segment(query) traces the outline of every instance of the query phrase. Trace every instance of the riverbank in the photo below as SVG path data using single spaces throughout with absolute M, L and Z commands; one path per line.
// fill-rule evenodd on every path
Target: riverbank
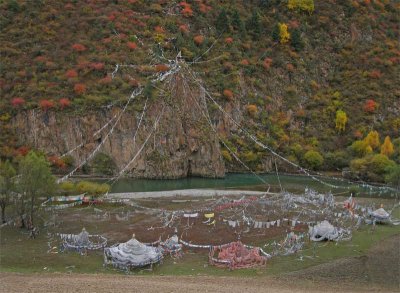
M 108 199 L 117 199 L 121 200 L 126 199 L 155 198 L 170 197 L 202 197 L 225 196 L 254 196 L 273 195 L 277 195 L 278 193 L 265 192 L 244 190 L 226 190 L 204 189 L 186 189 L 182 190 L 159 191 L 151 192 L 135 192 L 113 193 L 109 193 L 103 198 Z

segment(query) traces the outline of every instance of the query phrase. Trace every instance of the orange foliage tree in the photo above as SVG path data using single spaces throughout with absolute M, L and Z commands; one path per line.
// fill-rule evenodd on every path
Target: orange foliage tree
M 223 91 L 223 95 L 227 100 L 232 101 L 233 99 L 233 92 L 229 89 L 224 89 Z
M 76 84 L 74 86 L 74 90 L 76 94 L 80 95 L 86 92 L 86 86 L 83 84 L 81 83 Z
M 44 99 L 39 102 L 39 104 L 40 108 L 44 111 L 48 111 L 50 109 L 54 107 L 54 102 L 50 100 Z
M 364 107 L 364 111 L 369 113 L 373 113 L 376 109 L 377 108 L 377 104 L 373 99 L 369 99 L 365 102 Z

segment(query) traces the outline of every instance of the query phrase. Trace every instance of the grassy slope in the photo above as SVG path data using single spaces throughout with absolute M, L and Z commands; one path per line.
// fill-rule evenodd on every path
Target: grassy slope
M 0 102 L 2 135 L 1 156 L 11 156 L 14 148 L 24 143 L 17 142 L 10 129 L 9 119 L 18 111 L 10 105 L 13 98 L 18 97 L 25 99 L 25 104 L 17 109 L 37 107 L 42 99 L 52 100 L 60 112 L 59 99 L 68 98 L 73 106 L 64 111 L 76 116 L 87 110 L 94 110 L 105 104 L 124 101 L 132 88 L 138 84 L 146 85 L 149 74 L 156 68 L 147 66 L 165 62 L 162 58 L 153 58 L 162 46 L 166 57 L 173 58 L 181 50 L 185 60 L 190 61 L 203 53 L 217 40 L 212 49 L 202 59 L 215 61 L 193 65 L 192 70 L 200 72 L 207 86 L 222 105 L 229 103 L 222 95 L 224 89 L 231 89 L 247 124 L 264 142 L 290 156 L 293 161 L 301 160 L 305 150 L 316 149 L 325 154 L 345 149 L 355 139 L 355 135 L 366 135 L 371 128 L 378 130 L 381 135 L 399 136 L 399 92 L 396 86 L 399 74 L 399 54 L 396 38 L 398 30 L 398 5 L 391 1 L 316 1 L 313 14 L 289 10 L 285 1 L 237 1 L 234 7 L 227 1 L 189 1 L 194 15 L 186 17 L 182 14 L 182 7 L 172 1 L 23 1 L 5 0 L 0 5 L 1 43 L 2 59 L 0 82 L 3 97 Z M 216 19 L 222 8 L 226 9 L 229 20 L 232 24 L 234 8 L 238 11 L 243 25 L 250 19 L 253 10 L 260 16 L 260 35 L 255 34 L 251 26 L 242 34 L 232 25 L 222 34 L 216 31 Z M 238 149 L 243 159 L 254 168 L 259 168 L 259 160 L 267 154 L 233 133 L 229 139 L 234 147 Z M 305 48 L 297 52 L 290 44 L 280 44 L 272 40 L 272 31 L 279 22 L 288 24 L 290 34 L 298 28 Z M 350 115 L 346 131 L 339 135 L 335 130 L 334 118 L 337 109 L 342 109 Z M 125 69 L 111 82 L 107 79 L 117 63 L 142 65 L 133 70 Z M 367 99 L 374 99 L 379 104 L 374 113 L 368 113 L 363 110 Z M 256 105 L 258 112 L 254 115 L 247 114 L 247 104 Z M 80 94 L 73 89 L 77 83 L 85 85 L 86 91 Z M 196 45 L 193 40 L 196 35 L 204 35 L 204 43 Z M 83 44 L 86 50 L 79 52 L 73 49 L 73 44 Z M 67 70 L 75 70 L 77 77 L 66 77 Z M 273 61 L 268 69 L 263 66 L 266 57 Z M 135 42 L 138 48 L 130 49 L 127 42 Z M 179 28 L 185 24 L 189 31 L 183 34 Z M 292 148 L 299 143 L 303 149 L 298 152 Z M 231 45 L 224 40 L 228 37 L 234 38 Z M 154 101 L 163 98 L 154 92 Z M 205 11 L 200 3 L 207 4 Z M 326 162 L 327 168 L 335 168 Z

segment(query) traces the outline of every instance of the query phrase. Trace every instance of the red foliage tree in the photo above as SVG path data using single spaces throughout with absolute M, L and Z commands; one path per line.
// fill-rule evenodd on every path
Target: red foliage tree
M 23 106 L 25 104 L 25 100 L 23 98 L 19 97 L 16 97 L 11 100 L 11 105 L 15 108 Z
M 71 103 L 69 99 L 67 98 L 62 98 L 59 100 L 59 104 L 61 108 L 62 109 L 63 109 L 70 106 Z
M 19 147 L 17 150 L 16 148 L 15 154 L 16 156 L 20 155 L 21 156 L 26 156 L 28 153 L 30 149 L 26 146 L 23 146 Z
M 74 90 L 76 94 L 80 95 L 86 92 L 86 86 L 83 84 L 81 83 L 76 84 L 74 86 Z
M 232 37 L 229 37 L 225 38 L 225 43 L 228 44 L 232 44 L 234 40 L 233 39 Z
M 241 60 L 240 64 L 246 66 L 250 64 L 251 63 L 247 60 L 249 59 L 245 59 Z
M 39 104 L 40 108 L 44 111 L 48 111 L 50 109 L 54 107 L 54 102 L 50 100 L 44 99 L 39 102 Z
M 86 47 L 84 45 L 77 43 L 75 44 L 73 44 L 72 47 L 74 51 L 81 52 L 86 51 Z
M 183 1 L 178 4 L 182 7 L 182 8 L 181 12 L 184 17 L 189 17 L 193 16 L 193 9 L 192 11 L 191 5 L 186 2 Z
M 193 38 L 193 39 L 196 45 L 201 45 L 204 41 L 204 37 L 202 35 L 198 35 Z
M 137 48 L 137 44 L 134 42 L 127 42 L 127 44 L 128 48 L 133 50 Z
M 77 71 L 73 69 L 71 69 L 69 70 L 65 73 L 65 76 L 68 78 L 76 78 L 78 75 Z
M 90 65 L 90 69 L 91 68 L 95 70 L 103 70 L 105 66 L 104 63 L 100 62 L 92 62 L 94 63 L 90 63 L 89 67 Z
M 111 76 L 107 76 L 103 78 L 101 79 L 100 79 L 99 83 L 104 85 L 109 84 L 113 81 L 112 80 Z
M 64 169 L 66 166 L 65 162 L 59 157 L 57 156 L 50 156 L 49 155 L 48 160 L 51 164 L 53 166 L 59 169 Z
M 368 74 L 370 78 L 377 79 L 378 79 L 382 76 L 382 72 L 379 70 L 372 70 L 372 71 L 368 73 L 370 74 Z
M 369 99 L 365 102 L 364 107 L 364 111 L 368 113 L 372 113 L 376 110 L 377 106 L 377 104 L 373 99 Z
M 189 29 L 188 25 L 184 24 L 183 24 L 179 26 L 179 30 L 183 33 L 185 34 L 189 33 Z
M 223 95 L 227 100 L 232 101 L 233 99 L 233 92 L 229 89 L 224 89 L 223 91 Z

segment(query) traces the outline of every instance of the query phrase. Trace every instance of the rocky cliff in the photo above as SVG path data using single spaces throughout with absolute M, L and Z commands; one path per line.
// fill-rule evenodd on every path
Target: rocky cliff
M 104 141 L 98 152 L 108 155 L 114 162 L 118 172 L 128 166 L 126 170 L 129 176 L 147 178 L 176 178 L 190 176 L 223 177 L 225 173 L 224 163 L 221 155 L 218 137 L 212 130 L 206 116 L 207 111 L 204 101 L 204 97 L 198 87 L 185 84 L 182 74 L 175 74 L 166 81 L 163 91 L 154 99 L 148 101 L 148 105 L 140 127 L 138 127 L 142 113 L 129 108 L 122 115 L 111 134 L 107 136 L 121 112 L 121 108 L 113 107 L 112 109 L 82 113 L 63 113 L 50 111 L 32 110 L 19 113 L 13 121 L 20 142 L 45 151 L 48 154 L 60 156 L 80 146 L 70 154 L 74 159 L 76 165 L 84 160 Z M 143 150 L 132 164 L 126 166 L 139 151 L 148 136 L 154 129 L 154 122 L 161 115 L 159 122 Z M 139 96 L 132 101 L 133 105 L 139 107 L 143 105 L 144 98 Z M 139 128 L 138 132 L 135 137 L 135 132 Z M 102 130 L 97 131 L 106 125 Z

